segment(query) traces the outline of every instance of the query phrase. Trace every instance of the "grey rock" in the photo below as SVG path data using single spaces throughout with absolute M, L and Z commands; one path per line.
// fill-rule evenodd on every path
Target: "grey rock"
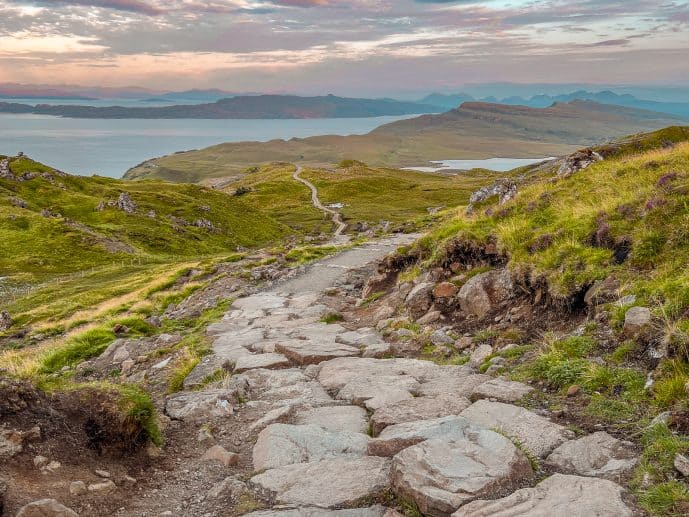
M 10 458 L 23 451 L 23 440 L 22 435 L 19 431 L 7 430 L 0 432 L 0 458 Z
M 63 505 L 54 499 L 42 499 L 30 503 L 21 508 L 15 517 L 78 517 L 78 514 L 69 508 Z
M 377 495 L 389 485 L 390 460 L 376 457 L 363 457 L 353 460 L 343 459 L 325 460 L 316 462 L 295 464 L 272 469 L 251 478 L 250 483 L 278 503 L 299 506 L 314 506 L 326 509 L 332 509 L 355 504 L 363 500 Z
M 687 456 L 677 453 L 674 458 L 673 463 L 676 470 L 681 473 L 685 477 L 689 477 L 689 459 Z
M 608 480 L 559 474 L 556 474 L 539 483 L 536 487 L 521 489 L 502 499 L 474 501 L 459 509 L 452 517 L 513 517 L 517 516 L 540 517 L 631 517 L 635 514 L 625 503 L 623 499 L 625 492 L 624 488 Z
M 486 316 L 500 304 L 508 300 L 514 296 L 514 286 L 510 272 L 506 269 L 500 269 L 487 272 L 474 276 L 463 285 L 458 294 L 461 309 L 466 313 L 481 318 Z
M 213 486 L 207 493 L 207 497 L 210 499 L 217 499 L 223 497 L 228 497 L 234 500 L 238 499 L 249 490 L 245 483 L 233 477 L 227 477 L 222 481 Z
M 350 357 L 357 356 L 361 353 L 359 349 L 348 345 L 337 343 L 333 340 L 332 342 L 327 342 L 311 340 L 300 340 L 296 339 L 290 341 L 277 343 L 275 347 L 277 351 L 283 354 L 292 361 L 297 364 L 302 365 L 318 364 L 322 362 L 341 357 Z
M 417 323 L 421 325 L 426 325 L 437 322 L 443 319 L 442 313 L 437 310 L 430 310 L 424 315 L 418 319 L 417 318 Z
M 574 437 L 573 433 L 562 426 L 549 421 L 549 420 L 526 409 L 516 406 L 499 402 L 493 402 L 486 400 L 479 400 L 463 411 L 460 415 L 477 424 L 490 429 L 497 429 L 509 436 L 518 440 L 523 444 L 525 448 L 537 457 L 544 458 L 557 447 L 566 441 Z
M 172 419 L 189 421 L 206 420 L 216 417 L 228 416 L 234 413 L 233 405 L 237 402 L 239 393 L 237 390 L 229 389 L 217 389 L 198 392 L 184 392 L 169 396 L 166 400 L 165 412 Z
M 368 426 L 367 413 L 363 408 L 356 406 L 327 406 L 303 410 L 296 415 L 295 423 L 301 425 L 316 425 L 333 432 L 344 431 L 358 433 L 366 433 Z
M 113 492 L 118 488 L 112 480 L 109 480 L 98 483 L 90 484 L 87 489 L 89 493 L 98 494 L 107 494 Z
M 69 488 L 70 495 L 75 496 L 81 496 L 87 493 L 88 491 L 86 484 L 82 481 L 74 481 L 70 483 Z
M 235 363 L 234 370 L 235 373 L 241 373 L 248 370 L 258 368 L 275 369 L 289 366 L 289 360 L 284 355 L 276 353 L 265 353 L 261 354 L 244 355 L 238 358 Z
M 8 311 L 4 310 L 0 312 L 0 331 L 5 331 L 11 328 L 13 324 L 13 321 Z
M 247 515 L 247 517 L 390 517 L 386 512 L 385 508 L 379 505 L 368 508 L 345 509 L 337 510 L 326 510 L 321 508 L 309 507 L 303 507 L 294 509 L 280 510 L 269 510 L 254 512 Z
M 496 432 L 474 426 L 466 431 L 464 436 L 453 439 L 432 439 L 406 449 L 395 456 L 392 462 L 391 477 L 395 493 L 405 499 L 412 499 L 423 515 L 442 517 L 447 516 L 468 502 L 481 497 L 491 497 L 514 490 L 533 479 L 534 475 L 528 458 L 513 445 L 511 441 Z
M 405 299 L 405 303 L 406 307 L 413 317 L 417 318 L 428 312 L 432 304 L 432 293 L 434 286 L 434 284 L 430 282 L 422 282 L 413 287 Z
M 634 468 L 638 461 L 632 443 L 621 441 L 601 431 L 562 444 L 549 455 L 545 462 L 547 466 L 560 473 L 604 478 L 612 480 L 619 480 L 627 474 Z
M 533 391 L 533 388 L 525 384 L 501 378 L 494 378 L 483 383 L 476 387 L 470 397 L 473 402 L 480 399 L 495 399 L 501 402 L 516 402 Z
M 645 307 L 632 307 L 626 311 L 623 329 L 624 335 L 628 337 L 635 337 L 647 329 L 651 322 L 651 312 L 649 308 Z
M 435 330 L 431 335 L 430 339 L 433 344 L 437 346 L 442 345 L 454 344 L 454 339 L 447 335 L 444 331 L 440 330 Z
M 311 462 L 339 457 L 354 459 L 365 455 L 369 438 L 365 434 L 342 431 L 338 432 L 328 431 L 318 425 L 301 425 L 273 424 L 262 430 L 253 449 L 253 462 L 255 470 L 269 469 L 297 463 Z
M 469 363 L 471 366 L 476 367 L 480 366 L 493 352 L 492 346 L 488 344 L 481 344 L 471 353 Z
M 288 421 L 294 413 L 296 407 L 288 404 L 269 411 L 262 417 L 249 426 L 251 431 L 259 431 L 274 423 L 283 423 Z
M 436 397 L 417 397 L 384 406 L 376 410 L 370 420 L 374 435 L 378 435 L 389 426 L 410 422 L 434 419 L 458 414 L 472 404 L 468 399 L 462 396 L 448 395 L 441 395 Z
M 460 416 L 449 416 L 440 418 L 402 423 L 386 427 L 377 438 L 371 440 L 368 445 L 368 451 L 370 455 L 386 457 L 393 456 L 404 449 L 429 439 L 441 439 L 445 441 L 459 440 L 465 438 L 468 433 L 477 431 L 480 427 L 473 424 L 468 420 Z

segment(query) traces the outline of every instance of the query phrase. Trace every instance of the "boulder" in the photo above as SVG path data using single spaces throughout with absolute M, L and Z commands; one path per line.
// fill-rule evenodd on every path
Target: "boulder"
M 460 415 L 477 424 L 487 428 L 499 430 L 508 436 L 518 440 L 531 453 L 537 457 L 544 458 L 557 447 L 566 441 L 574 437 L 573 433 L 562 426 L 554 423 L 543 417 L 524 408 L 499 402 L 493 402 L 486 400 L 479 400 L 463 411 Z
M 386 427 L 408 422 L 434 419 L 458 414 L 472 404 L 468 399 L 462 396 L 448 395 L 441 395 L 436 397 L 417 397 L 384 406 L 376 410 L 370 420 L 374 435 L 380 434 Z
M 434 288 L 434 284 L 427 282 L 422 282 L 413 287 L 405 299 L 405 305 L 410 314 L 416 319 L 426 313 L 430 309 L 432 302 L 432 292 Z
M 289 465 L 269 470 L 251 478 L 250 483 L 277 503 L 298 506 L 314 506 L 326 509 L 339 508 L 359 503 L 366 498 L 373 498 L 389 486 L 390 460 L 376 457 L 363 457 L 356 459 L 339 459 Z
M 651 323 L 651 312 L 649 308 L 643 307 L 632 307 L 625 313 L 625 319 L 623 329 L 624 336 L 631 338 L 636 337 L 649 327 Z
M 412 398 L 412 393 L 417 393 L 420 386 L 419 382 L 413 377 L 408 375 L 382 375 L 374 377 L 357 377 L 349 381 L 337 394 L 337 398 L 358 405 L 366 404 L 368 408 L 374 410 L 385 405 L 399 401 Z
M 689 458 L 682 454 L 677 453 L 674 458 L 673 463 L 675 469 L 679 472 L 685 477 L 689 477 Z
M 269 469 L 298 463 L 311 462 L 339 457 L 354 459 L 365 455 L 369 438 L 364 434 L 345 431 L 335 432 L 328 431 L 318 425 L 301 425 L 273 424 L 262 430 L 253 449 L 253 464 L 255 470 Z
M 77 513 L 63 505 L 54 499 L 42 499 L 30 503 L 21 508 L 15 517 L 78 517 Z
M 557 448 L 546 458 L 545 465 L 560 473 L 603 478 L 614 480 L 619 480 L 633 470 L 638 460 L 631 443 L 621 441 L 601 431 L 564 443 Z
M 559 474 L 556 474 L 539 483 L 536 487 L 521 489 L 502 499 L 474 501 L 460 508 L 452 517 L 513 517 L 517 516 L 542 517 L 631 517 L 635 514 L 625 503 L 623 499 L 625 492 L 624 488 L 608 480 Z
M 499 305 L 514 296 L 514 286 L 510 272 L 506 269 L 500 269 L 487 272 L 477 275 L 466 282 L 459 291 L 458 297 L 462 311 L 468 314 L 481 318 L 485 317 Z
M 447 335 L 445 331 L 439 329 L 433 332 L 430 337 L 431 343 L 437 346 L 444 345 L 450 345 L 454 344 L 455 339 Z
M 317 425 L 328 431 L 344 431 L 356 433 L 366 433 L 368 426 L 367 412 L 359 406 L 324 406 L 301 411 L 297 415 L 295 419 L 295 424 L 304 425 Z
M 447 516 L 468 502 L 481 497 L 493 497 L 516 489 L 531 481 L 534 476 L 529 460 L 511 441 L 494 431 L 473 427 L 465 433 L 464 437 L 447 441 L 443 439 L 432 439 L 406 449 L 395 456 L 392 462 L 391 477 L 394 492 L 403 499 L 412 500 L 423 515 L 442 517 Z
M 503 402 L 516 402 L 533 391 L 533 388 L 523 383 L 512 381 L 502 378 L 495 378 L 481 384 L 475 388 L 470 397 L 472 401 L 483 399 L 494 399 Z

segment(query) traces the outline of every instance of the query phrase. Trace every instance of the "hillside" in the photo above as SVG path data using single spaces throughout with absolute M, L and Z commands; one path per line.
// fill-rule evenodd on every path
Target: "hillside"
M 208 179 L 240 174 L 244 168 L 269 161 L 281 161 L 318 165 L 338 163 L 345 159 L 357 159 L 373 166 L 398 167 L 426 165 L 430 160 L 455 159 L 475 159 L 495 157 L 544 157 L 565 154 L 582 145 L 590 145 L 626 134 L 659 128 L 678 122 L 674 118 L 660 114 L 620 107 L 577 101 L 542 109 L 479 103 L 465 103 L 461 107 L 439 115 L 425 115 L 384 125 L 365 135 L 339 136 L 321 136 L 301 139 L 277 140 L 264 143 L 250 142 L 217 145 L 202 150 L 176 154 L 148 161 L 128 171 L 125 175 L 127 179 L 160 178 L 172 181 L 199 182 Z
M 671 127 L 654 133 L 637 135 L 606 145 L 587 149 L 548 167 L 533 168 L 518 184 L 515 198 L 500 201 L 497 195 L 487 197 L 440 225 L 413 246 L 387 262 L 389 268 L 368 283 L 378 294 L 370 309 L 373 314 L 396 314 L 388 331 L 398 350 L 444 364 L 469 364 L 486 373 L 529 385 L 535 392 L 514 395 L 517 405 L 548 417 L 549 421 L 574 432 L 577 438 L 591 443 L 580 453 L 605 461 L 589 433 L 633 442 L 627 457 L 636 459 L 615 473 L 615 481 L 632 490 L 637 505 L 652 516 L 680 516 L 689 512 L 689 488 L 682 464 L 689 450 L 689 326 L 687 204 L 689 189 L 689 127 Z M 538 466 L 544 472 L 582 473 L 587 468 L 572 450 L 571 463 L 553 455 Z M 495 415 L 485 414 L 483 423 L 499 422 L 524 445 L 537 435 Z M 608 477 L 592 471 L 587 475 Z
M 509 105 L 518 105 L 539 108 L 546 108 L 555 103 L 571 102 L 577 100 L 585 100 L 603 104 L 607 104 L 668 114 L 674 116 L 689 117 L 689 102 L 663 102 L 643 99 L 630 94 L 619 94 L 609 90 L 595 92 L 584 90 L 578 90 L 570 93 L 558 95 L 550 95 L 542 94 L 529 97 L 513 96 L 500 99 L 477 99 L 467 94 L 431 94 L 418 101 L 422 104 L 432 105 L 444 109 L 452 109 L 465 102 L 481 101 L 486 102 L 496 102 Z
M 441 109 L 426 105 L 389 99 L 360 99 L 336 97 L 332 95 L 317 97 L 304 97 L 280 95 L 258 95 L 256 96 L 241 96 L 220 99 L 213 103 L 176 105 L 160 107 L 125 107 L 117 106 L 103 107 L 72 105 L 54 105 L 40 104 L 35 106 L 13 103 L 0 103 L 0 113 L 27 113 L 74 118 L 115 119 L 301 119 L 324 118 L 352 118 L 390 116 L 437 112 Z

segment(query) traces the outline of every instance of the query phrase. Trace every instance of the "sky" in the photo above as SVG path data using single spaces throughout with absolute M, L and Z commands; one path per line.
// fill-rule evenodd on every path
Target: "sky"
M 355 95 L 403 95 L 415 92 L 456 91 L 464 84 L 504 81 L 526 83 L 662 84 L 689 85 L 689 0 L 489 0 L 43 0 L 0 0 L 0 82 L 119 86 L 136 85 L 159 90 L 179 90 L 191 88 L 220 88 L 227 91 Z

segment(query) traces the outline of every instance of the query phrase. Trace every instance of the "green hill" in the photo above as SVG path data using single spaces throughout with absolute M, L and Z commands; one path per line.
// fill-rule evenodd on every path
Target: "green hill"
M 9 158 L 10 175 L 0 178 L 0 237 L 7 252 L 0 255 L 0 276 L 27 281 L 36 281 L 52 276 L 114 263 L 148 260 L 178 260 L 188 257 L 231 252 L 240 247 L 263 246 L 293 233 L 289 228 L 246 204 L 240 198 L 199 186 L 151 181 L 133 183 L 99 177 L 83 177 L 67 175 L 25 157 Z
M 264 142 L 246 142 L 221 144 L 204 149 L 171 155 L 148 161 L 128 171 L 125 175 L 126 179 L 158 178 L 173 181 L 198 182 L 243 174 L 246 168 L 271 161 L 279 161 L 312 165 L 331 165 L 346 159 L 355 159 L 377 167 L 400 167 L 426 165 L 431 160 L 456 159 L 478 159 L 496 157 L 542 157 L 566 154 L 584 145 L 591 145 L 628 134 L 662 128 L 682 120 L 669 115 L 584 101 L 575 101 L 570 103 L 559 103 L 547 108 L 535 108 L 479 103 L 465 103 L 461 107 L 439 115 L 425 115 L 384 125 L 365 135 L 337 136 L 331 135 Z

